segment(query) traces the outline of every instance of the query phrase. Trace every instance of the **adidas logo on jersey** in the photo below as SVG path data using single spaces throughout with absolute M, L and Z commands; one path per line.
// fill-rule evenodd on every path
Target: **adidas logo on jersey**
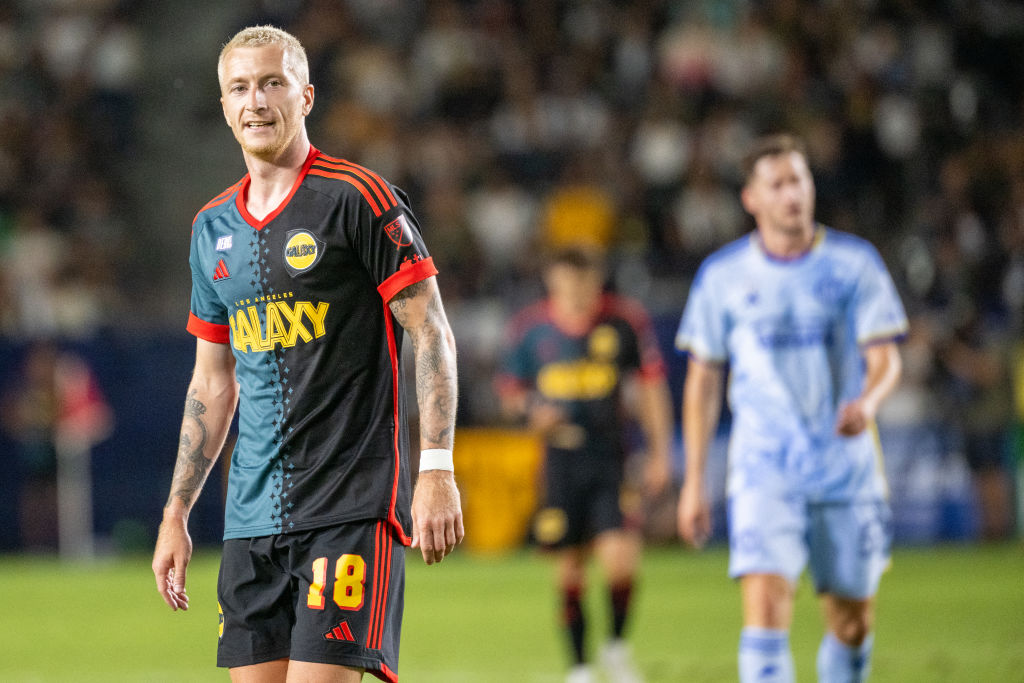
M 324 639 L 326 640 L 345 641 L 354 642 L 355 639 L 346 621 L 341 621 L 338 626 L 336 626 L 328 632 L 324 633 Z
M 213 281 L 216 282 L 230 277 L 227 267 L 223 259 L 220 259 L 215 269 L 213 276 Z

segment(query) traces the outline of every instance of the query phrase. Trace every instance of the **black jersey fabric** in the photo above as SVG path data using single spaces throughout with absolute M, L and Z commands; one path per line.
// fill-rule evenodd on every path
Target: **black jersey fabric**
M 401 352 L 403 334 L 387 304 L 399 290 L 437 274 L 404 193 L 372 171 L 311 148 L 296 183 L 281 206 L 261 220 L 253 219 L 244 206 L 250 180 L 247 176 L 209 202 L 195 217 L 191 241 L 192 291 L 188 330 L 201 339 L 232 345 L 240 387 L 239 434 L 231 459 L 225 516 L 225 540 L 319 528 L 353 520 L 381 518 L 392 524 L 405 544 L 411 536 L 409 451 Z

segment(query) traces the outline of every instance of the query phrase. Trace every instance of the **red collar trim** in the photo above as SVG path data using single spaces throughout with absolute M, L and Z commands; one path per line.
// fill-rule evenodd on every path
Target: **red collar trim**
M 248 174 L 243 178 L 240 188 L 236 195 L 236 206 L 243 219 L 252 227 L 258 231 L 274 220 L 286 207 L 304 180 L 312 164 L 321 152 L 311 145 L 307 157 L 289 193 L 275 210 L 271 212 L 261 220 L 255 219 L 249 212 L 246 206 L 246 201 L 252 177 Z

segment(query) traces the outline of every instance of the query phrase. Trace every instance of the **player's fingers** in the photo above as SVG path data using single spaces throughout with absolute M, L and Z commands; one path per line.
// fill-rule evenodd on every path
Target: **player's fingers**
M 174 610 L 178 610 L 178 603 L 175 597 L 169 589 L 165 589 L 160 592 L 161 596 L 168 605 Z
M 175 610 L 177 609 L 177 602 L 174 598 L 171 589 L 171 584 L 170 575 L 172 570 L 166 568 L 159 562 L 155 561 L 153 567 L 156 586 L 159 594 L 168 606 Z
M 180 559 L 176 561 L 169 577 L 172 586 L 175 593 L 180 593 L 185 590 L 186 572 L 185 563 Z
M 689 531 L 689 520 L 682 499 L 676 511 L 676 528 L 677 532 L 682 539 L 686 541 L 690 540 Z
M 174 589 L 173 584 L 173 568 L 167 572 L 163 583 L 164 585 L 161 595 L 165 601 L 174 611 L 182 608 L 182 601 Z
M 696 548 L 701 548 L 706 540 L 706 535 L 704 528 L 703 516 L 698 513 L 697 515 L 685 514 L 681 514 L 679 520 L 679 528 L 680 534 L 686 542 Z
M 167 571 L 155 563 L 153 568 L 156 586 L 159 593 L 163 594 L 167 588 L 168 584 L 167 575 Z
M 434 523 L 432 529 L 434 545 L 434 557 L 436 562 L 441 562 L 447 552 L 446 526 L 447 526 L 445 518 L 438 518 Z
M 183 589 L 180 591 L 173 591 L 173 596 L 177 602 L 180 609 L 187 610 L 189 603 L 189 597 L 186 591 Z
M 456 529 L 456 519 L 452 519 L 445 525 L 445 555 L 450 554 L 454 550 L 457 543 L 458 543 Z
M 420 550 L 425 563 L 429 565 L 434 564 L 434 543 L 432 533 L 430 529 L 424 525 L 419 529 L 417 538 Z
M 463 518 L 461 512 L 456 515 L 455 525 L 456 545 L 462 542 L 464 538 L 465 534 L 464 523 Z
M 175 611 L 179 609 L 186 609 L 183 602 L 177 594 L 170 590 L 168 590 L 165 595 L 165 600 Z
M 695 548 L 700 549 L 703 544 L 703 534 L 698 522 L 694 521 L 690 526 L 688 530 L 687 541 Z
M 697 547 L 702 548 L 710 537 L 711 531 L 711 522 L 709 512 L 705 509 L 700 516 L 698 521 L 697 536 Z
M 186 572 L 187 560 L 180 558 L 176 560 L 173 570 L 173 576 L 169 577 L 171 581 L 173 593 L 180 609 L 184 610 L 188 610 L 188 599 L 186 593 Z

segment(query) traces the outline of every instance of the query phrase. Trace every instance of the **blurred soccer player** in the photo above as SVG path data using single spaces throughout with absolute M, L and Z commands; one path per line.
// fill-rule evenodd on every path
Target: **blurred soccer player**
M 619 503 L 624 476 L 625 436 L 622 412 L 624 393 L 633 397 L 633 408 L 645 432 L 648 452 L 644 481 L 650 493 L 659 493 L 670 480 L 671 404 L 662 362 L 647 314 L 636 304 L 603 292 L 604 271 L 597 254 L 570 246 L 555 253 L 544 273 L 549 297 L 520 313 L 509 326 L 511 347 L 499 386 L 503 406 L 510 415 L 526 416 L 529 426 L 544 436 L 546 447 L 544 506 L 536 517 L 534 535 L 540 546 L 557 552 L 557 570 L 574 664 L 567 680 L 575 683 L 595 680 L 584 649 L 585 619 L 582 609 L 586 561 L 593 548 L 609 584 L 611 612 L 611 638 L 602 652 L 602 663 L 613 681 L 624 683 L 640 680 L 623 639 L 641 548 L 636 520 L 625 519 Z M 635 391 L 624 391 L 624 385 L 635 376 Z
M 729 451 L 728 499 L 731 576 L 741 581 L 743 626 L 739 646 L 740 681 L 785 682 L 795 678 L 788 640 L 796 581 L 807 564 L 822 600 L 827 630 L 819 648 L 817 666 L 820 681 L 863 681 L 870 670 L 874 595 L 889 558 L 890 533 L 885 481 L 873 421 L 880 404 L 898 383 L 902 365 L 895 341 L 906 332 L 906 317 L 890 277 L 876 250 L 864 240 L 817 224 L 814 219 L 815 188 L 801 143 L 789 135 L 759 139 L 745 159 L 742 202 L 757 224 L 757 231 L 720 249 L 703 263 L 693 284 L 677 336 L 677 346 L 689 352 L 683 412 L 686 473 L 678 510 L 679 533 L 699 548 L 710 535 L 710 519 L 704 477 L 708 446 L 718 421 L 726 363 L 729 367 L 729 404 L 734 416 Z
M 441 304 L 434 268 L 404 193 L 371 171 L 321 152 L 310 144 L 304 122 L 315 101 L 304 50 L 293 36 L 270 26 L 241 30 L 221 51 L 218 70 L 224 116 L 241 147 L 249 174 L 208 203 L 194 219 L 191 242 L 192 293 L 188 329 L 198 338 L 194 374 L 188 389 L 177 460 L 153 559 L 157 588 L 172 609 L 187 609 L 186 571 L 192 548 L 187 529 L 188 515 L 220 451 L 238 402 L 240 430 L 231 461 L 225 515 L 224 549 L 218 585 L 221 627 L 217 659 L 235 681 L 360 681 L 364 670 L 384 680 L 396 681 L 404 582 L 404 545 L 418 546 L 427 565 L 441 561 L 463 538 L 462 514 L 451 463 L 457 386 L 454 342 Z M 420 417 L 420 473 L 414 495 L 408 465 L 409 441 L 401 356 L 403 331 L 412 342 Z

